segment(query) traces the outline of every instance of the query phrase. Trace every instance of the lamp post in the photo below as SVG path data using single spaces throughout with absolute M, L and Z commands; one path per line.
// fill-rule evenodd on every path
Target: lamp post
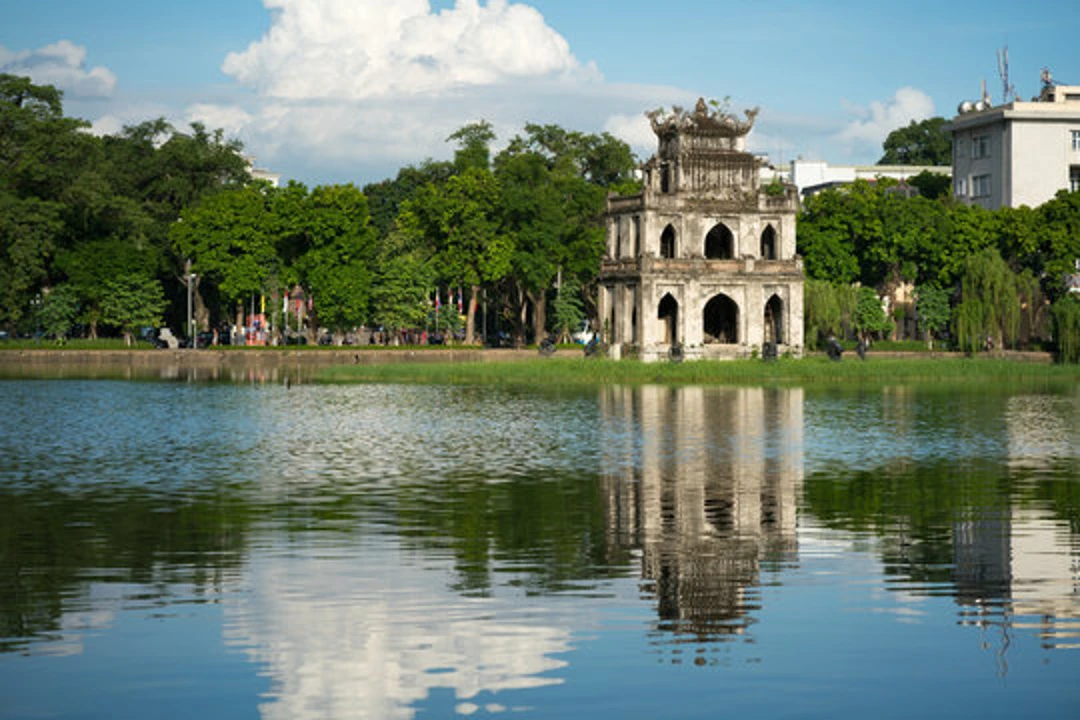
M 185 261 L 185 278 L 187 289 L 187 331 L 189 344 L 192 349 L 197 349 L 197 342 L 194 331 L 193 302 L 194 285 L 197 275 L 191 271 L 191 261 L 189 259 Z

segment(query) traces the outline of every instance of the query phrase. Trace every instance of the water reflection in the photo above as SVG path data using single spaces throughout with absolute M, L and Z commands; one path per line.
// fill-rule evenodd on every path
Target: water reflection
M 800 708 L 818 692 L 835 703 L 862 692 L 849 713 L 807 713 L 859 716 L 909 679 L 978 688 L 972 709 L 1008 711 L 1069 707 L 1075 672 L 1079 668 L 1080 464 L 1076 393 L 930 391 L 916 387 L 797 389 L 658 387 L 571 390 L 258 384 L 236 383 L 0 382 L 0 698 L 0 717 L 52 713 L 65 696 L 90 706 L 95 687 L 70 685 L 70 678 L 108 657 L 118 691 L 187 677 L 196 698 L 212 690 L 267 718 L 440 716 L 521 711 L 528 715 L 571 716 L 621 697 L 625 716 L 653 716 L 660 695 L 672 716 L 714 706 L 717 691 L 764 712 L 782 691 Z M 145 675 L 139 649 L 175 645 L 177 635 L 202 637 L 201 652 L 181 651 L 155 675 Z M 216 685 L 196 675 L 227 667 L 228 659 L 262 684 Z M 144 705 L 117 697 L 101 714 L 151 715 L 163 700 L 149 692 Z M 927 667 L 896 669 L 897 656 L 918 656 Z M 1016 688 L 1003 703 L 994 668 Z
M 473 705 L 495 706 L 495 693 L 556 685 L 563 681 L 556 672 L 567 664 L 558 656 L 571 650 L 567 618 L 520 607 L 504 599 L 462 597 L 449 590 L 445 581 L 453 566 L 445 560 L 426 559 L 421 563 L 393 542 L 379 540 L 343 553 L 297 549 L 252 561 L 246 574 L 244 592 L 225 604 L 225 635 L 230 645 L 241 647 L 273 682 L 260 710 L 264 718 L 412 718 L 417 705 L 438 689 L 451 689 L 461 710 Z
M 610 427 L 606 435 L 623 440 L 611 446 L 604 467 L 617 469 L 604 474 L 609 533 L 618 545 L 642 549 L 641 570 L 647 592 L 655 599 L 659 619 L 657 644 L 723 640 L 748 633 L 760 603 L 761 565 L 794 562 L 797 551 L 797 500 L 803 476 L 803 393 L 802 389 L 644 387 L 605 389 L 600 397 L 604 420 Z

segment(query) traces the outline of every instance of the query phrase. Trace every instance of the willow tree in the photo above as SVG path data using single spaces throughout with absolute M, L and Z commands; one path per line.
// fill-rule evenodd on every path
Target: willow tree
M 805 286 L 805 337 L 808 343 L 816 346 L 819 340 L 830 336 L 844 338 L 852 324 L 853 317 L 858 301 L 858 289 L 848 284 L 836 284 L 825 281 L 808 279 Z
M 965 262 L 961 285 L 961 303 L 955 308 L 954 317 L 955 330 L 959 345 L 971 353 L 982 347 L 1004 348 L 1005 344 L 1014 344 L 1019 331 L 1020 321 L 1020 303 L 1015 276 L 995 248 L 987 248 L 968 257 Z
M 1062 297 L 1053 304 L 1051 311 L 1054 323 L 1054 329 L 1058 350 L 1058 358 L 1061 363 L 1080 363 L 1080 297 L 1071 293 Z

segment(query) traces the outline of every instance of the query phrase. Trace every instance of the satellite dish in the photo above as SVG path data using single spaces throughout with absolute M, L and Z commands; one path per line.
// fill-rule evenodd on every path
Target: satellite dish
M 972 112 L 974 109 L 974 105 L 971 101 L 965 100 L 959 104 L 958 109 L 958 114 L 964 114 Z
M 975 111 L 980 112 L 987 109 L 988 105 L 984 100 L 975 101 L 974 108 Z

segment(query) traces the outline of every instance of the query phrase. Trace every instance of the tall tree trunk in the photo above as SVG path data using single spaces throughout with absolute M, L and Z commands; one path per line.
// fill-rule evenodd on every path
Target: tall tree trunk
M 470 295 L 468 303 L 466 327 L 465 339 L 465 343 L 470 345 L 475 344 L 475 321 L 476 311 L 478 303 L 479 287 L 473 284 L 470 288 Z
M 515 332 L 514 345 L 517 347 L 525 343 L 525 331 L 527 320 L 528 305 L 525 291 L 520 282 L 515 282 L 515 300 L 517 303 L 517 311 L 515 321 Z
M 202 280 L 202 276 L 197 276 L 195 282 L 193 295 L 194 301 L 194 307 L 193 312 L 196 326 L 199 331 L 210 331 L 209 310 L 200 294 L 199 289 Z
M 528 295 L 533 307 L 533 315 L 534 337 L 536 343 L 541 342 L 546 336 L 546 292 L 542 290 L 536 293 L 529 293 Z

